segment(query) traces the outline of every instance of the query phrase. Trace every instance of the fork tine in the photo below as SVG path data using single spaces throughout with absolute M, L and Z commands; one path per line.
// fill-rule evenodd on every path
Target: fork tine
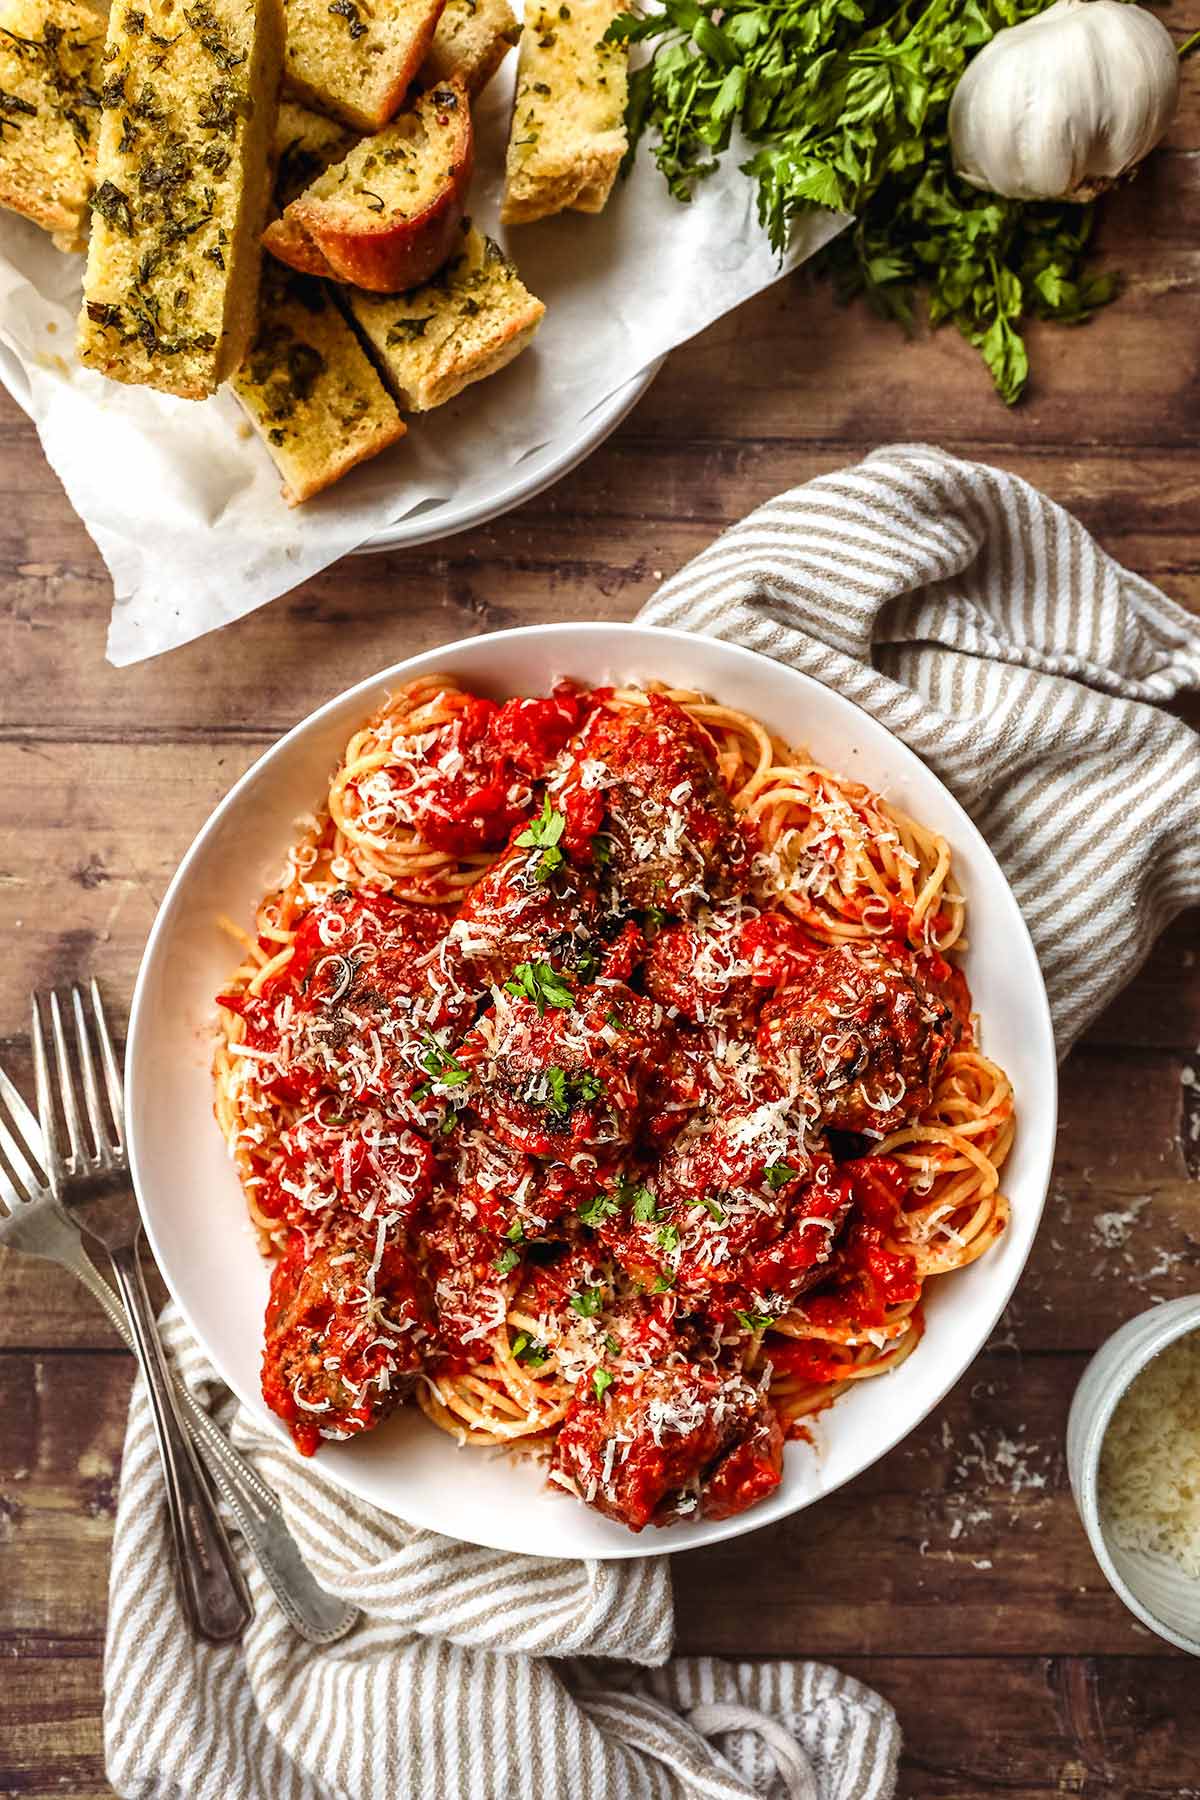
M 28 1153 L 39 1167 L 44 1167 L 44 1144 L 42 1130 L 37 1118 L 7 1074 L 0 1067 L 0 1099 L 6 1107 L 15 1127 Z
M 32 996 L 32 1015 L 31 1032 L 35 1071 L 36 1094 L 40 1128 L 45 1148 L 45 1165 L 52 1186 L 56 1188 L 62 1181 L 65 1171 L 60 1132 L 54 1109 L 45 1035 L 38 995 Z
M 98 1155 L 111 1146 L 112 1138 L 105 1115 L 105 1105 L 101 1095 L 92 1053 L 91 1036 L 85 1016 L 82 993 L 76 984 L 72 989 L 72 1002 L 84 1091 L 86 1109 L 94 1147 Z
M 19 1194 L 17 1198 L 29 1198 L 44 1185 L 29 1159 L 25 1146 L 8 1129 L 2 1112 L 0 1112 L 0 1148 L 17 1182 L 26 1190 L 24 1194 Z M 0 1167 L 0 1177 L 5 1172 Z
M 72 1159 L 78 1162 L 84 1154 L 82 1121 L 76 1092 L 76 1086 L 63 1023 L 61 1006 L 57 990 L 51 990 L 50 997 L 51 1026 L 57 1067 L 58 1088 Z
M 125 1147 L 123 1090 L 119 1066 L 113 1047 L 98 983 L 93 976 L 90 983 L 90 994 L 111 1110 L 116 1127 L 118 1145 L 123 1152 Z

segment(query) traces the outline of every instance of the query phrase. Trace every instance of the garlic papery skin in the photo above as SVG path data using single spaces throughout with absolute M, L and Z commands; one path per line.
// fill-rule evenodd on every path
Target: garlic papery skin
M 1154 15 L 1127 0 L 1057 0 L 1045 12 L 998 33 L 967 67 L 955 91 L 949 113 L 949 133 L 955 170 L 973 186 L 1015 199 L 1088 200 L 1138 164 L 1167 130 L 1177 106 L 1179 80 L 1178 60 L 1170 33 Z

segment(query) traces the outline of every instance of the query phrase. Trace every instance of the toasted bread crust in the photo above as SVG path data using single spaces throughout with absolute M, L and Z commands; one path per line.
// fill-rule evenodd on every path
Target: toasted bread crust
M 426 87 L 458 77 L 464 82 L 472 98 L 477 97 L 491 80 L 511 48 L 520 41 L 521 27 L 507 0 L 448 0 L 417 79 Z
M 434 195 L 414 212 L 406 212 L 398 199 L 387 213 L 387 158 L 392 148 L 391 131 L 399 145 L 406 141 L 399 127 L 409 114 L 364 145 L 291 203 L 263 237 L 268 249 L 281 260 L 307 272 L 320 272 L 368 292 L 393 293 L 410 289 L 431 278 L 450 256 L 459 242 L 464 200 L 473 165 L 473 138 L 468 97 L 463 82 L 456 80 L 423 93 L 411 111 L 428 133 L 428 150 L 438 158 L 438 186 Z M 350 171 L 362 165 L 364 148 L 368 165 L 384 192 L 370 192 Z
M 568 208 L 589 213 L 601 212 L 608 199 L 627 148 L 624 114 L 627 95 L 628 53 L 622 46 L 606 42 L 605 31 L 621 8 L 622 0 L 572 0 L 559 8 L 529 0 L 523 32 L 507 154 L 505 187 L 500 217 L 504 223 L 529 223 Z
M 105 25 L 92 11 L 69 0 L 0 0 L 0 205 L 25 217 L 53 234 L 60 250 L 86 247 L 98 125 Z
M 258 331 L 246 361 L 232 378 L 231 387 L 283 476 L 282 497 L 289 506 L 300 505 L 405 435 L 406 428 L 388 392 L 324 284 L 268 266 L 264 270 Z
M 287 0 L 289 19 L 284 71 L 285 93 L 364 132 L 373 133 L 382 129 L 401 107 L 430 49 L 446 0 L 378 0 L 364 19 L 354 0 Z
M 283 216 L 269 223 L 263 235 L 264 248 L 277 260 L 300 273 L 328 279 L 338 279 L 336 272 L 315 243 L 294 218 Z
M 350 295 L 351 314 L 367 339 L 403 410 L 427 412 L 448 402 L 470 385 L 500 371 L 527 346 L 544 316 L 545 306 L 523 286 L 515 268 L 494 243 L 470 228 L 460 240 L 460 252 L 435 281 L 409 293 L 385 299 L 364 294 Z

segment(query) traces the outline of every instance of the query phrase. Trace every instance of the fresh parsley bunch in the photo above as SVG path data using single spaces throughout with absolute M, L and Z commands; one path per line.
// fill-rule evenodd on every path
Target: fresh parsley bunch
M 1114 296 L 1117 278 L 1085 269 L 1092 209 L 1061 203 L 1025 203 L 979 192 L 953 174 L 946 118 L 955 86 L 969 57 L 1001 29 L 1041 12 L 1050 0 L 909 0 L 895 10 L 881 0 L 727 0 L 721 5 L 663 0 L 661 12 L 618 15 L 607 35 L 618 42 L 654 42 L 652 59 L 631 73 L 628 116 L 631 156 L 646 130 L 654 132 L 654 155 L 676 199 L 689 200 L 695 181 L 714 171 L 736 124 L 756 151 L 743 169 L 758 182 L 758 217 L 781 253 L 797 216 L 816 206 L 851 212 L 857 222 L 829 244 L 816 260 L 844 300 L 863 294 L 876 309 L 910 328 L 917 291 L 924 291 L 931 323 L 950 321 L 981 351 L 1000 396 L 1011 405 L 1020 397 L 1029 373 L 1021 325 L 1031 316 L 1075 324 Z

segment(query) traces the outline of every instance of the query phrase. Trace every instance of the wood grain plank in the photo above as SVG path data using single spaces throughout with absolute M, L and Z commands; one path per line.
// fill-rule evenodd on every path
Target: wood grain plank
M 0 1638 L 0 1800 L 98 1800 L 106 1800 L 113 1793 L 104 1776 L 101 1720 L 102 1666 L 100 1646 L 93 1641 L 85 1646 L 55 1647 L 50 1655 L 38 1655 L 20 1640 Z
M 50 508 L 44 532 L 24 518 L 18 496 L 6 510 L 21 522 L 0 527 L 0 656 L 13 676 L 0 697 L 0 779 L 15 783 L 21 771 L 2 739 L 74 736 L 99 740 L 245 734 L 258 740 L 273 737 L 328 697 L 378 668 L 436 644 L 506 626 L 567 619 L 632 617 L 658 585 L 735 519 L 772 494 L 856 459 L 861 447 L 804 439 L 733 441 L 729 423 L 707 439 L 698 420 L 680 424 L 681 446 L 647 435 L 646 422 L 674 373 L 669 370 L 618 436 L 557 488 L 485 530 L 416 552 L 350 560 L 258 613 L 160 660 L 117 672 L 102 661 L 109 601 L 106 577 L 97 565 L 88 575 L 70 560 L 62 497 Z M 1200 503 L 1200 471 L 1192 458 L 1171 453 L 1051 452 L 1029 446 L 1001 451 L 965 444 L 1033 481 L 1082 518 L 1109 551 L 1200 613 L 1200 555 L 1193 523 Z M 902 417 L 879 420 L 878 441 L 914 435 Z M 21 539 L 5 547 L 6 531 Z

